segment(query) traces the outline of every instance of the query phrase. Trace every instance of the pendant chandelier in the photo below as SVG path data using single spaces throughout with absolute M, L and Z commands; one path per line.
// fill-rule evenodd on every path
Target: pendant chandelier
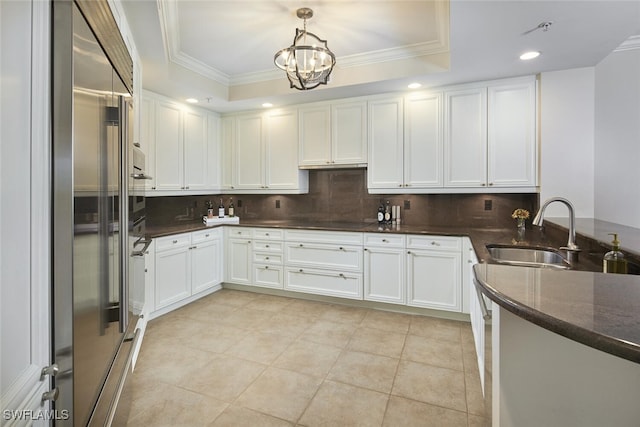
M 274 57 L 275 66 L 285 71 L 291 87 L 300 90 L 311 90 L 321 84 L 326 84 L 336 62 L 335 56 L 327 46 L 327 41 L 321 39 L 314 34 L 306 31 L 306 20 L 313 16 L 313 11 L 309 8 L 299 8 L 297 12 L 297 17 L 304 20 L 303 31 L 297 28 L 293 43 L 290 47 L 278 51 Z

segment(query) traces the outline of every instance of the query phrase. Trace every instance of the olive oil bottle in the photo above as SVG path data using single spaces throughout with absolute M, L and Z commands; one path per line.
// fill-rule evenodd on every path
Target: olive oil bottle
M 613 249 L 605 254 L 603 260 L 603 272 L 608 273 L 612 273 L 627 274 L 628 270 L 627 260 L 625 259 L 624 255 L 620 250 L 620 242 L 616 233 L 608 234 L 614 236 L 612 242 Z

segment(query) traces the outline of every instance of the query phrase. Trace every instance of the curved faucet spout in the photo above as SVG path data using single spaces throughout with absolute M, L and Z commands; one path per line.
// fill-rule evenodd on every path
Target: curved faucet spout
M 561 197 L 553 197 L 545 201 L 537 213 L 532 222 L 533 225 L 542 226 L 544 221 L 544 213 L 548 205 L 554 202 L 560 202 L 566 205 L 569 211 L 569 233 L 567 245 L 566 247 L 560 248 L 570 251 L 579 251 L 580 249 L 575 242 L 575 209 L 570 201 Z

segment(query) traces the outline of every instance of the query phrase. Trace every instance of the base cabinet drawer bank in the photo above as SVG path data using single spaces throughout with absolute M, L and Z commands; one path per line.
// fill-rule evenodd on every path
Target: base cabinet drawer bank
M 456 312 L 463 312 L 462 265 L 463 237 L 381 233 L 370 233 L 229 226 L 215 228 L 154 239 L 153 310 L 161 314 L 186 302 L 195 295 L 204 295 L 215 286 L 221 284 L 224 264 L 224 283 L 284 290 L 358 300 L 364 300 Z

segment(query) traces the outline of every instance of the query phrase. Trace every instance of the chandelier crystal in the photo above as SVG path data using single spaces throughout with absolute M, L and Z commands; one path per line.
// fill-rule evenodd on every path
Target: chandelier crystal
M 275 66 L 285 71 L 291 87 L 300 90 L 307 90 L 312 89 L 322 84 L 326 84 L 336 62 L 335 56 L 329 49 L 326 41 L 311 33 L 306 31 L 306 20 L 313 16 L 313 11 L 308 8 L 299 8 L 296 15 L 304 21 L 304 26 L 302 30 L 296 28 L 296 33 L 292 45 L 277 52 L 274 57 Z

